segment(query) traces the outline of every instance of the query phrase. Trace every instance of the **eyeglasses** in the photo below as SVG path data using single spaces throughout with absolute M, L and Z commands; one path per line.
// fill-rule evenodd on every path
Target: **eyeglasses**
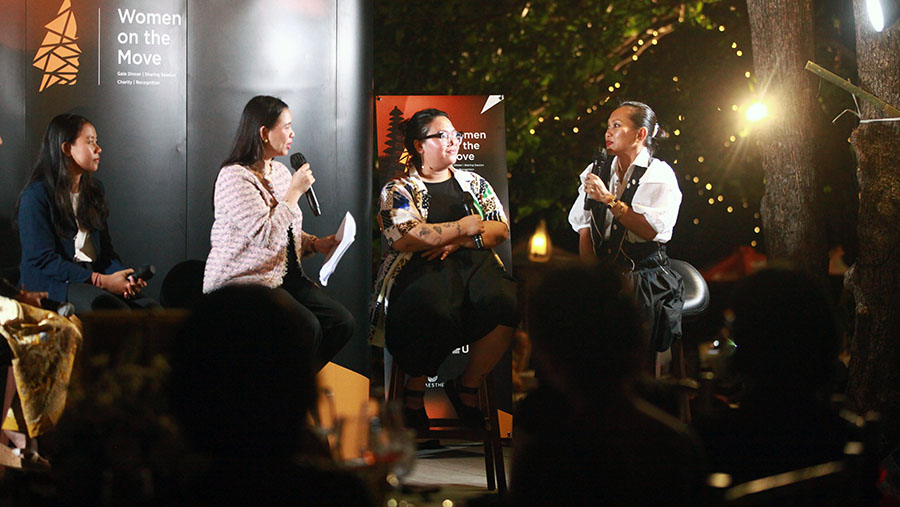
M 443 130 L 433 134 L 427 135 L 421 138 L 422 140 L 434 138 L 439 138 L 444 145 L 448 145 L 454 142 L 461 142 L 464 136 L 463 132 L 455 131 L 449 132 Z

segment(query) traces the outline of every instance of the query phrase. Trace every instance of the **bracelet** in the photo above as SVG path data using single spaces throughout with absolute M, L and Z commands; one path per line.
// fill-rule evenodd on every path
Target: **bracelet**
M 607 204 L 607 208 L 611 210 L 621 202 L 614 196 Z
M 616 206 L 620 206 L 621 210 L 618 214 L 614 211 L 613 210 L 613 214 L 616 219 L 620 219 L 627 209 L 626 205 L 620 200 L 616 202 Z

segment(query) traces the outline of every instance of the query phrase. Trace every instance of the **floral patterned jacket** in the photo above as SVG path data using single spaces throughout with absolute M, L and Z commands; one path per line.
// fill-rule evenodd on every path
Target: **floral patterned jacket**
M 421 177 L 414 170 L 408 176 L 391 180 L 382 188 L 377 219 L 384 239 L 389 247 L 384 256 L 376 278 L 373 300 L 370 306 L 370 325 L 369 340 L 372 345 L 384 346 L 384 321 L 391 289 L 395 279 L 406 263 L 412 256 L 414 252 L 400 252 L 392 248 L 393 243 L 420 223 L 426 222 L 431 198 Z M 509 225 L 501 202 L 489 183 L 481 176 L 473 172 L 451 169 L 453 176 L 464 191 L 472 195 L 483 219 L 487 221 L 497 221 Z

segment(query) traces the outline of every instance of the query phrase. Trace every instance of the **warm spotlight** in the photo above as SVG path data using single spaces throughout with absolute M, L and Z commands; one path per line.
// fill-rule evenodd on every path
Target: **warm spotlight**
M 764 119 L 768 116 L 768 112 L 767 107 L 764 103 L 758 101 L 754 103 L 747 109 L 746 114 L 747 120 L 752 123 L 758 122 Z
M 878 32 L 882 32 L 887 27 L 891 26 L 900 16 L 900 6 L 898 6 L 898 0 L 866 0 L 866 5 L 869 18 L 874 30 Z

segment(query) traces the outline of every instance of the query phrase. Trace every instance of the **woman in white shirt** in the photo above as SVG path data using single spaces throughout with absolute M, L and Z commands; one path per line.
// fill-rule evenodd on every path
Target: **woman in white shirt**
M 681 315 L 684 289 L 681 277 L 669 267 L 665 244 L 671 239 L 682 197 L 674 172 L 668 164 L 652 157 L 658 142 L 667 137 L 651 108 L 644 103 L 629 101 L 621 104 L 609 117 L 605 140 L 606 151 L 615 156 L 605 164 L 591 164 L 581 174 L 578 195 L 569 214 L 569 222 L 580 237 L 579 245 L 582 257 L 597 256 L 602 261 L 617 265 L 630 281 L 648 327 L 651 350 L 664 351 L 681 335 Z

